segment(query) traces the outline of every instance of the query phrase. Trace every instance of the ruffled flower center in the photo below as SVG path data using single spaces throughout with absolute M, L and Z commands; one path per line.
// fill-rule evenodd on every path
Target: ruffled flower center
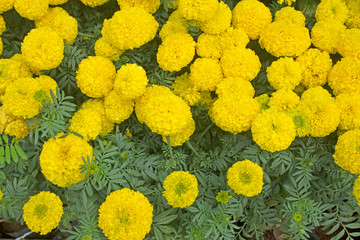
M 241 174 L 240 172 L 239 178 L 241 183 L 245 184 L 249 184 L 251 181 L 251 175 L 249 173 L 243 172 Z
M 175 190 L 175 192 L 177 195 L 181 195 L 186 193 L 188 189 L 187 186 L 185 186 L 182 182 L 178 182 L 180 183 L 177 183 Z
M 34 210 L 34 215 L 38 218 L 44 218 L 46 214 L 47 210 L 47 206 L 46 206 L 42 204 L 41 205 L 37 205 Z

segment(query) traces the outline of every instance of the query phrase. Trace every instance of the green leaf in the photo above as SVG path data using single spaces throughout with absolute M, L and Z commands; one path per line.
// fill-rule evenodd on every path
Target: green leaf
M 14 145 L 10 145 L 11 156 L 15 163 L 19 162 L 17 161 L 19 160 L 18 155 L 15 149 Z
M 20 157 L 22 160 L 27 160 L 28 158 L 24 151 L 22 150 L 20 146 L 16 145 L 15 146 L 15 150 L 16 148 L 17 153 Z
M 10 149 L 9 145 L 6 145 L 5 150 L 5 155 L 6 161 L 9 165 L 10 163 L 11 156 L 10 153 Z

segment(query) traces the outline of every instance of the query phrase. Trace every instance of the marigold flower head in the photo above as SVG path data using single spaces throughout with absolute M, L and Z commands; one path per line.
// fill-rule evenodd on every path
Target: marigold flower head
M 270 108 L 275 109 L 279 111 L 287 112 L 287 113 L 296 108 L 299 103 L 300 99 L 300 97 L 290 89 L 283 88 L 274 92 L 273 92 L 268 104 Z
M 349 0 L 347 1 L 348 13 L 348 17 L 346 23 L 345 23 L 347 27 L 352 28 L 360 28 L 360 4 L 358 0 Z
M 222 56 L 220 61 L 222 70 L 225 77 L 239 77 L 249 81 L 253 80 L 259 72 L 261 67 L 261 63 L 258 57 L 253 50 L 239 47 L 234 48 L 225 50 Z
M 295 213 L 293 217 L 293 220 L 297 222 L 300 222 L 302 219 L 302 214 L 300 213 Z
M 341 23 L 345 23 L 346 20 L 348 16 L 348 9 L 345 2 L 341 0 L 323 0 L 317 5 L 315 16 L 317 21 L 322 21 L 335 20 Z
M 0 0 L 0 14 L 1 14 L 13 8 L 15 0 Z
M 249 96 L 238 96 L 230 95 L 218 98 L 212 105 L 209 111 L 209 115 L 212 121 L 219 127 L 223 130 L 236 134 L 249 130 L 251 126 L 252 122 L 254 118 L 260 111 L 260 107 L 256 100 Z
M 299 105 L 299 109 L 305 112 L 306 115 L 310 118 L 311 122 L 311 126 L 310 135 L 314 137 L 324 137 L 328 135 L 336 130 L 339 124 L 340 120 L 340 110 L 336 104 L 334 98 L 332 98 L 329 92 L 323 88 L 319 86 L 310 88 L 303 93 Z
M 270 108 L 263 111 L 255 117 L 252 123 L 251 129 L 254 142 L 258 144 L 261 149 L 272 152 L 280 151 L 285 150 L 289 147 L 294 140 L 296 136 L 296 131 L 295 126 L 293 120 L 289 115 L 284 112 L 277 111 Z
M 0 134 L 6 134 L 10 136 L 15 136 L 16 139 L 25 138 L 29 133 L 29 129 L 25 123 L 23 118 L 19 117 L 15 117 L 5 113 L 5 112 L 1 106 L 0 108 Z
M 0 190 L 0 200 L 4 199 L 3 198 L 3 192 L 1 191 L 1 187 Z
M 162 86 L 153 85 L 148 87 L 142 97 L 138 98 L 135 103 L 135 112 L 139 121 L 144 123 L 154 132 L 164 136 L 170 136 L 178 133 L 188 126 L 190 121 L 192 121 L 192 115 L 189 107 L 185 101 L 181 98 L 172 93 L 170 89 L 166 87 Z
M 297 58 L 295 61 L 302 65 L 303 69 L 303 76 L 301 82 L 301 84 L 307 88 L 324 85 L 327 81 L 327 77 L 332 67 L 332 61 L 328 52 L 319 50 L 315 48 L 311 48 L 306 51 Z
M 37 29 L 32 29 L 24 39 L 22 43 L 21 48 L 22 54 L 26 61 L 27 61 L 28 65 L 39 70 L 49 70 L 58 67 L 62 61 L 64 54 L 64 42 L 62 38 L 55 32 L 49 28 L 35 28 Z
M 239 28 L 235 28 L 231 27 L 219 35 L 219 43 L 222 51 L 223 51 L 237 47 L 245 48 L 246 46 L 249 42 L 249 38 L 245 31 Z
M 359 206 L 360 206 L 360 177 L 358 176 L 354 183 L 353 190 L 353 194 Z
M 3 19 L 2 15 L 0 15 L 0 36 L 6 29 L 6 24 L 4 18 Z
M 340 38 L 337 47 L 338 52 L 344 57 L 354 57 L 360 59 L 360 29 L 354 28 L 352 29 L 346 29 L 340 36 Z
M 227 193 L 227 192 L 220 190 L 222 191 L 219 191 L 216 197 L 216 200 L 221 203 L 228 203 L 230 198 L 233 197 Z
M 185 33 L 185 34 L 189 32 L 187 26 L 180 21 L 172 21 L 168 20 L 162 27 L 159 33 L 160 38 L 163 40 L 168 36 L 173 34 L 176 33 Z
M 224 31 L 228 28 L 230 27 L 232 17 L 232 13 L 228 5 L 223 2 L 220 2 L 218 8 L 215 13 L 212 17 L 205 21 L 201 21 L 199 22 L 200 26 L 200 29 L 204 32 L 210 34 L 218 34 Z
M 76 19 L 68 14 L 65 10 L 60 7 L 56 7 L 54 8 L 49 8 L 46 14 L 41 18 L 35 21 L 36 26 L 37 28 L 42 27 L 48 27 L 55 31 L 58 35 L 64 39 L 70 44 L 74 42 L 76 37 L 78 33 L 78 24 Z
M 294 2 L 296 2 L 296 0 L 278 0 L 276 1 L 280 4 L 287 3 L 285 4 L 290 5 Z
M 285 7 L 280 10 L 276 12 L 275 17 L 275 21 L 280 22 L 278 21 L 282 21 L 293 24 L 296 24 L 300 26 L 305 27 L 305 17 L 303 13 L 301 11 L 295 10 L 295 8 L 288 6 L 290 7 Z
M 144 9 L 150 13 L 152 14 L 156 12 L 160 5 L 160 0 L 117 0 L 118 3 L 121 9 L 123 9 L 129 7 L 139 7 Z
M 50 232 L 57 227 L 60 221 L 63 214 L 63 204 L 60 198 L 56 194 L 44 191 L 42 191 L 36 195 L 31 197 L 29 201 L 23 206 L 23 217 L 26 224 L 31 231 L 40 233 L 41 235 L 45 235 Z
M 32 73 L 30 71 L 27 66 L 20 61 L 15 59 L 0 59 L 0 73 L 1 71 L 0 78 L 0 95 L 3 95 L 8 85 L 16 80 L 16 79 L 26 77 L 32 77 Z
M 100 37 L 95 43 L 94 49 L 95 51 L 95 55 L 98 56 L 109 58 L 112 61 L 116 61 L 120 55 L 125 51 L 123 50 L 121 50 L 111 45 L 107 42 L 106 41 L 104 37 Z
M 113 89 L 116 74 L 116 70 L 114 64 L 107 58 L 99 56 L 89 56 L 88 58 L 84 59 L 80 62 L 76 77 L 78 86 L 82 92 L 90 97 L 96 98 L 101 97 L 105 95 Z
M 20 16 L 21 16 L 30 20 L 35 20 L 39 19 L 45 15 L 48 9 L 49 5 L 49 4 L 48 0 L 15 0 L 14 3 L 14 8 Z
M 356 129 L 354 130 L 350 130 L 339 136 L 338 140 L 335 146 L 335 154 L 333 155 L 335 162 L 337 165 L 353 174 L 360 174 L 360 164 L 359 160 L 360 156 L 360 129 Z
M 205 21 L 209 19 L 214 15 L 218 8 L 219 4 L 220 3 L 216 0 L 179 0 L 178 9 L 181 13 L 186 19 L 191 20 Z
M 205 58 L 197 58 L 194 63 L 190 66 L 190 75 L 189 77 L 192 84 L 195 88 L 201 91 L 214 91 L 216 88 L 217 84 L 218 84 L 222 81 L 223 77 L 222 71 L 218 60 L 217 59 Z
M 185 128 L 181 130 L 177 133 L 173 135 L 168 136 L 169 137 L 171 146 L 176 147 L 176 146 L 180 146 L 184 143 L 189 140 L 190 136 L 194 133 L 195 129 L 195 122 L 192 118 L 191 120 Z M 162 135 L 162 140 L 166 143 L 168 143 L 167 138 L 167 136 L 163 136 Z
M 331 54 L 335 54 L 337 51 L 337 47 L 340 37 L 340 36 L 346 29 L 345 25 L 336 20 L 332 20 L 328 19 L 330 20 L 325 20 L 317 22 L 314 26 L 311 31 L 311 39 L 314 46 L 321 50 L 329 52 Z
M 186 66 L 191 62 L 195 55 L 195 46 L 196 44 L 193 39 L 191 35 L 186 33 L 175 33 L 165 38 L 161 45 L 159 47 L 157 54 L 157 61 L 159 65 L 163 70 L 172 72 L 175 71 L 179 71 Z
M 129 7 L 116 12 L 115 13 L 112 18 L 104 21 L 102 31 L 102 35 L 108 43 L 117 48 L 125 50 L 130 49 L 138 48 L 152 40 L 155 36 L 159 25 L 153 16 L 145 10 L 141 8 L 135 7 Z
M 311 41 L 308 29 L 304 27 L 297 24 L 288 23 L 283 21 L 275 21 L 269 25 L 261 32 L 259 42 L 261 47 L 266 49 L 267 52 L 274 56 L 279 57 L 284 56 L 291 57 L 295 57 L 300 55 L 310 47 Z
M 141 96 L 145 91 L 148 81 L 145 70 L 140 66 L 136 64 L 127 64 L 122 66 L 117 72 L 114 84 L 114 89 L 123 99 L 132 100 L 137 98 Z
M 198 102 L 201 100 L 201 95 L 199 91 L 193 86 L 189 78 L 189 74 L 187 72 L 182 75 L 177 77 L 171 86 L 173 90 L 174 94 L 182 98 L 189 106 L 193 106 Z
M 136 240 L 145 238 L 146 234 L 150 232 L 153 215 L 153 207 L 147 198 L 140 192 L 131 190 L 127 188 L 123 188 L 123 189 L 115 191 L 109 194 L 99 208 L 99 221 L 98 225 L 105 235 L 105 236 L 111 240 L 126 240 L 131 239 Z
M 306 113 L 298 108 L 295 108 L 289 112 L 289 114 L 292 118 L 295 125 L 296 131 L 297 136 L 302 137 L 308 136 L 310 134 L 311 128 L 311 121 L 309 117 L 308 117 Z
M 263 94 L 261 95 L 260 95 L 256 97 L 255 98 L 255 99 L 258 103 L 260 107 L 261 111 L 265 110 L 269 108 L 269 105 L 268 104 L 270 100 L 270 96 L 267 94 Z
M 234 163 L 229 169 L 227 175 L 227 183 L 230 188 L 233 189 L 236 194 L 240 194 L 248 197 L 252 197 L 257 195 L 262 192 L 263 182 L 263 170 L 258 164 L 254 163 L 247 159 Z
M 69 0 L 48 0 L 50 5 L 60 5 L 65 3 Z
M 216 93 L 218 96 L 220 98 L 228 96 L 248 96 L 252 98 L 255 94 L 255 90 L 250 82 L 238 77 L 227 77 L 229 78 L 225 78 L 217 85 L 216 89 Z
M 272 21 L 272 16 L 270 10 L 261 2 L 257 0 L 243 0 L 238 3 L 233 10 L 232 25 L 235 28 L 242 28 L 246 32 L 250 39 L 254 40 L 259 38 L 260 34 Z
M 94 7 L 100 6 L 108 2 L 110 0 L 80 0 L 81 2 L 87 6 Z
M 281 58 L 275 61 L 268 67 L 266 71 L 268 80 L 271 86 L 278 90 L 284 88 L 292 90 L 301 82 L 303 73 L 303 66 L 299 63 L 294 61 L 294 59 L 287 57 Z
M 340 122 L 339 126 L 340 130 L 344 130 L 345 131 L 353 129 L 360 129 L 360 93 L 345 93 L 338 95 L 336 98 L 336 103 L 339 108 L 341 113 L 340 116 Z
M 355 58 L 351 57 L 345 57 L 336 63 L 330 71 L 328 76 L 328 80 L 329 86 L 335 91 L 333 91 L 335 95 L 348 92 L 353 92 L 360 93 L 360 59 Z
M 190 172 L 179 171 L 175 171 L 168 175 L 165 179 L 163 185 L 164 190 L 163 195 L 166 199 L 168 204 L 175 208 L 177 207 L 182 208 L 188 207 L 194 203 L 198 194 L 198 184 L 196 176 L 189 173 Z
M 105 96 L 104 103 L 105 110 L 106 112 L 106 116 L 111 122 L 119 124 L 130 117 L 133 111 L 134 107 L 134 101 L 132 100 L 127 100 L 121 97 L 117 92 L 113 90 Z
M 196 45 L 196 54 L 203 58 L 213 58 L 218 59 L 221 57 L 222 53 L 221 47 L 219 43 L 219 36 L 210 34 L 202 33 L 198 38 Z
M 1 36 L 0 38 L 0 56 L 1 56 L 3 49 L 3 44 Z

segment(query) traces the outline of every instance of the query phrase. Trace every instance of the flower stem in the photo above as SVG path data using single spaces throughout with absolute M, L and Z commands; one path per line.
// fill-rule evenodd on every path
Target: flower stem
M 197 157 L 201 158 L 200 154 L 197 152 L 190 142 L 191 141 L 187 141 L 185 142 L 187 146 L 188 146 L 191 151 L 192 149 L 192 151 Z
M 211 129 L 210 128 L 214 126 L 214 125 L 213 121 L 211 124 L 209 124 L 207 128 L 203 131 L 199 137 L 199 138 L 196 145 L 199 145 L 200 142 L 206 133 L 207 132 Z

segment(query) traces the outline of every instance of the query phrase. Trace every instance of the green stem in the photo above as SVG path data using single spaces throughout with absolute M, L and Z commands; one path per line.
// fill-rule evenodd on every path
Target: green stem
M 211 124 L 209 124 L 207 128 L 203 131 L 199 137 L 199 140 L 198 140 L 196 145 L 200 145 L 199 144 L 203 137 L 210 129 L 210 128 L 214 126 L 214 125 L 213 121 Z
M 174 157 L 171 144 L 170 141 L 170 140 L 169 136 L 166 136 L 168 146 L 170 153 L 171 160 L 175 161 L 174 160 Z
M 78 33 L 79 36 L 88 37 L 95 38 L 95 35 L 91 34 L 87 34 L 79 32 Z
M 187 146 L 188 146 L 191 151 L 192 149 L 192 151 L 197 157 L 201 158 L 200 154 L 197 152 L 190 142 L 191 141 L 187 141 L 185 142 Z

